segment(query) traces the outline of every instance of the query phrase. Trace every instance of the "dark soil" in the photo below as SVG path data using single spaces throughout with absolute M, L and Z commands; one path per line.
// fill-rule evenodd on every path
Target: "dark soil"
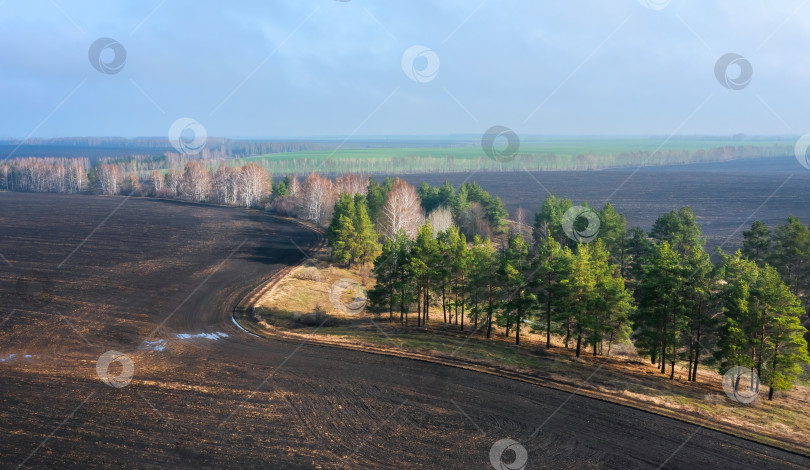
M 810 171 L 800 166 L 794 158 L 770 158 L 692 165 L 642 168 L 634 173 L 634 168 L 599 171 L 587 171 L 419 174 L 404 175 L 403 179 L 416 186 L 423 181 L 439 186 L 446 178 L 457 187 L 466 182 L 476 181 L 486 190 L 501 198 L 512 217 L 518 207 L 523 207 L 529 218 L 528 223 L 533 224 L 533 214 L 540 209 L 549 192 L 572 199 L 576 205 L 586 201 L 593 207 L 600 208 L 607 200 L 628 217 L 628 227 L 639 226 L 649 231 L 658 215 L 687 206 L 692 208 L 703 228 L 709 250 L 722 246 L 725 252 L 732 252 L 742 245 L 742 230 L 748 230 L 753 220 L 762 220 L 772 227 L 777 224 L 784 224 L 788 215 L 798 216 L 806 223 L 810 222 Z
M 293 223 L 258 212 L 131 198 L 99 227 L 124 198 L 0 193 L 0 255 L 0 299 L 0 379 L 0 466 L 32 468 L 170 467 L 197 468 L 489 468 L 489 450 L 500 438 L 514 438 L 529 450 L 528 468 L 657 468 L 666 462 L 665 468 L 808 468 L 810 459 L 630 408 L 484 374 L 415 361 L 327 347 L 261 339 L 240 330 L 231 320 L 231 308 L 246 291 L 282 268 L 305 258 L 303 251 L 319 238 Z M 100 382 L 95 369 L 99 356 L 110 349 L 120 351 L 132 358 L 135 373 L 130 384 L 117 389 Z M 430 368 L 440 380 L 420 380 Z

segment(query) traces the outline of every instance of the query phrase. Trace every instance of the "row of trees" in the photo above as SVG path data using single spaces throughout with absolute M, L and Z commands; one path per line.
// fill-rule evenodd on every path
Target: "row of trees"
M 772 232 L 762 221 L 755 221 L 749 230 L 743 232 L 743 243 L 742 254 L 760 266 L 770 264 L 776 268 L 793 293 L 802 299 L 806 299 L 810 290 L 810 235 L 810 229 L 806 226 L 796 217 L 790 216 L 784 225 L 776 226 Z
M 25 158 L 13 160 L 0 166 L 0 189 L 14 191 L 65 193 L 77 193 L 83 191 L 87 183 L 87 170 L 89 163 L 87 159 L 79 158 Z
M 616 267 L 610 260 L 610 254 L 602 240 L 573 250 L 551 238 L 544 239 L 535 247 L 519 233 L 510 234 L 503 249 L 497 249 L 491 240 L 476 235 L 470 244 L 456 225 L 435 235 L 428 220 L 420 229 L 416 238 L 412 242 L 403 232 L 384 242 L 381 254 L 375 262 L 374 272 L 377 284 L 370 293 L 373 309 L 389 312 L 390 319 L 396 310 L 404 323 L 415 301 L 418 326 L 427 325 L 430 304 L 440 305 L 445 322 L 457 324 L 464 331 L 465 316 L 472 322 L 472 329 L 484 331 L 487 338 L 491 337 L 493 324 L 503 328 L 507 337 L 514 331 L 516 344 L 520 344 L 520 332 L 528 326 L 532 331 L 544 331 L 550 348 L 552 333 L 561 336 L 565 347 L 574 346 L 578 357 L 584 346 L 590 347 L 594 355 L 609 353 L 612 344 L 629 339 L 629 316 L 632 310 L 632 297 Z
M 525 237 L 518 228 L 499 238 L 498 248 L 490 238 L 473 235 L 471 242 L 458 225 L 458 212 L 451 207 L 456 193 L 445 187 L 435 190 L 424 185 L 417 190 L 418 206 L 426 207 L 419 194 L 428 194 L 428 209 L 450 213 L 451 226 L 437 230 L 428 216 L 413 234 L 399 228 L 396 232 L 378 232 L 382 245 L 373 267 L 376 284 L 369 294 L 372 309 L 408 325 L 410 314 L 416 314 L 416 326 L 427 327 L 432 309 L 441 309 L 443 321 L 465 329 L 465 318 L 489 339 L 494 327 L 500 327 L 519 344 L 522 329 L 545 334 L 546 347 L 552 347 L 552 335 L 558 336 L 565 347 L 575 347 L 577 357 L 587 348 L 593 355 L 610 354 L 613 344 L 630 342 L 672 379 L 678 363 L 684 364 L 688 380 L 696 381 L 699 364 L 716 366 L 722 373 L 735 366 L 752 369 L 773 392 L 790 388 L 804 363 L 810 362 L 801 319 L 805 312 L 799 301 L 807 252 L 795 247 L 810 247 L 810 231 L 793 217 L 765 237 L 758 222 L 745 235 L 745 249 L 733 255 L 720 254 L 716 264 L 705 250 L 705 240 L 693 212 L 688 207 L 659 216 L 649 233 L 639 228 L 627 229 L 626 219 L 607 203 L 595 214 L 601 226 L 597 239 L 589 244 L 579 243 L 564 233 L 563 215 L 574 205 L 570 200 L 550 196 L 535 217 L 533 236 Z M 376 190 L 370 187 L 365 197 L 341 197 L 330 228 L 330 245 L 338 263 L 366 262 L 369 251 L 352 251 L 345 240 L 375 239 L 369 224 L 361 238 L 357 214 L 371 213 L 372 195 Z M 441 191 L 445 202 L 432 205 Z M 764 259 L 773 259 L 777 266 L 771 266 Z M 382 206 L 390 202 L 388 193 Z
M 144 179 L 137 170 L 159 163 L 176 161 L 171 156 L 148 159 L 145 164 L 139 159 L 102 160 L 92 168 L 85 159 L 22 158 L 0 164 L 0 190 L 70 193 L 87 192 L 108 195 L 132 195 L 171 198 L 233 206 L 254 207 L 269 207 L 285 215 L 291 215 L 324 226 L 332 220 L 334 206 L 341 194 L 365 196 L 368 213 L 376 231 L 391 238 L 402 229 L 413 238 L 425 219 L 430 218 L 437 231 L 446 229 L 455 221 L 470 238 L 475 234 L 488 236 L 505 231 L 507 214 L 500 199 L 492 196 L 475 183 L 463 184 L 457 192 L 449 182 L 435 188 L 423 183 L 418 189 L 397 178 L 387 178 L 381 182 L 356 174 L 350 174 L 331 179 L 312 172 L 301 181 L 295 176 L 288 176 L 274 185 L 268 170 L 254 162 L 235 167 L 221 163 L 217 166 L 208 166 L 201 160 L 183 161 L 182 169 L 154 170 Z
M 268 171 L 257 164 L 251 163 L 238 167 L 221 165 L 214 171 L 210 170 L 200 161 L 187 162 L 183 170 L 153 171 L 144 182 L 135 172 L 123 170 L 119 164 L 103 163 L 91 168 L 86 159 L 24 158 L 13 160 L 0 166 L 0 189 L 16 191 L 67 193 L 93 192 L 106 195 L 144 195 L 246 207 L 259 207 L 270 201 L 272 178 Z

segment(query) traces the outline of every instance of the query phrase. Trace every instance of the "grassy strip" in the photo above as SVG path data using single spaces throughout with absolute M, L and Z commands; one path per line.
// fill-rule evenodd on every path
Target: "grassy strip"
M 463 332 L 459 326 L 446 324 L 438 318 L 442 315 L 441 309 L 430 311 L 433 319 L 426 328 L 401 325 L 397 316 L 392 324 L 385 315 L 381 319 L 371 314 L 347 315 L 332 307 L 329 298 L 330 285 L 338 279 L 348 278 L 363 283 L 364 279 L 353 272 L 335 268 L 320 260 L 315 267 L 297 268 L 283 274 L 266 285 L 259 294 L 251 296 L 252 309 L 241 309 L 236 318 L 244 328 L 260 336 L 296 342 L 306 342 L 444 364 L 522 381 L 639 409 L 701 426 L 810 457 L 806 437 L 810 432 L 810 417 L 804 410 L 810 397 L 810 389 L 803 385 L 788 393 L 781 393 L 772 403 L 760 398 L 748 406 L 727 399 L 722 389 L 720 376 L 711 370 L 700 370 L 697 383 L 686 382 L 686 370 L 676 370 L 676 380 L 663 377 L 654 366 L 642 361 L 626 348 L 620 348 L 611 358 L 584 356 L 577 359 L 571 350 L 559 346 L 546 351 L 541 334 L 521 333 L 523 345 L 517 346 L 499 330 L 491 339 L 485 339 L 480 332 L 473 334 L 469 324 Z
M 255 162 L 271 170 L 274 174 L 318 171 L 322 173 L 354 172 L 373 173 L 401 173 L 430 171 L 457 172 L 478 170 L 501 171 L 517 171 L 590 170 L 626 167 L 667 165 L 722 161 L 744 158 L 792 156 L 794 141 L 787 139 L 738 140 L 726 139 L 675 138 L 665 142 L 660 138 L 579 138 L 552 137 L 523 142 L 515 158 L 495 159 L 488 157 L 478 143 L 461 144 L 438 147 L 348 148 L 268 154 L 232 160 L 232 164 L 239 165 Z

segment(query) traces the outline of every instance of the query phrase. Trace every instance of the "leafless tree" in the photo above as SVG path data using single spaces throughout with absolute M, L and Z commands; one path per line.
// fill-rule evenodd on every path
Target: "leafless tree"
M 87 167 L 89 166 L 89 162 L 85 159 L 71 159 L 70 162 L 68 192 L 81 192 L 84 188 L 87 178 Z
M 201 202 L 209 198 L 211 187 L 211 175 L 202 163 L 198 161 L 194 161 L 186 164 L 181 183 L 181 193 L 184 198 L 197 202 Z
M 0 188 L 16 191 L 47 192 L 62 193 L 75 193 L 83 190 L 86 182 L 86 167 L 90 165 L 86 158 L 21 158 L 11 160 L 0 167 Z
M 0 167 L 0 189 L 9 190 L 9 181 L 8 183 L 10 173 L 10 169 L 9 165 L 5 164 Z
M 300 183 L 296 175 L 291 175 L 290 180 L 289 187 L 287 188 L 289 196 L 297 197 L 300 190 Z
M 429 214 L 428 219 L 434 232 L 434 237 L 440 232 L 445 231 L 453 225 L 453 221 L 452 212 L 447 207 L 443 206 L 434 210 Z
M 272 177 L 267 169 L 255 163 L 251 163 L 242 166 L 239 172 L 241 204 L 247 207 L 253 207 L 257 206 L 266 199 L 269 193 L 272 182 Z
M 152 186 L 152 194 L 158 196 L 156 195 L 160 195 L 163 191 L 165 184 L 164 176 L 158 171 L 154 169 L 150 175 L 149 181 Z
M 347 174 L 336 178 L 335 183 L 336 191 L 338 195 L 343 194 L 348 194 L 353 196 L 356 194 L 367 195 L 368 189 L 368 178 L 355 173 L 356 174 Z
M 387 195 L 381 213 L 381 232 L 389 238 L 394 238 L 399 230 L 403 230 L 410 238 L 414 238 L 419 228 L 422 224 L 424 220 L 421 207 L 421 201 L 414 187 L 408 184 L 403 180 L 397 178 L 394 182 L 391 189 Z
M 122 188 L 122 193 L 130 195 L 136 195 L 140 194 L 141 187 L 140 180 L 136 172 L 128 172 L 125 176 L 123 181 Z
M 180 192 L 180 186 L 182 181 L 183 173 L 176 169 L 170 169 L 164 176 L 165 187 L 164 188 L 164 197 L 178 197 Z
M 459 216 L 458 224 L 462 232 L 466 235 L 468 240 L 472 239 L 477 234 L 483 238 L 493 238 L 493 231 L 486 218 L 486 211 L 480 203 L 474 202 L 465 210 Z
M 523 207 L 517 208 L 514 216 L 515 228 L 516 232 L 526 239 L 529 234 L 529 228 L 527 224 L 526 225 L 527 217 Z
M 305 220 L 322 225 L 328 222 L 336 200 L 336 196 L 333 183 L 329 179 L 313 173 L 312 173 L 305 179 L 297 199 L 299 207 L 299 217 Z
M 112 195 L 119 194 L 123 181 L 123 176 L 119 167 L 114 164 L 105 164 L 107 163 L 101 165 L 97 168 L 96 173 L 101 193 L 107 195 Z
M 211 197 L 212 202 L 224 205 L 236 205 L 238 201 L 239 183 L 239 172 L 238 168 L 230 167 L 222 163 L 219 168 L 213 175 Z

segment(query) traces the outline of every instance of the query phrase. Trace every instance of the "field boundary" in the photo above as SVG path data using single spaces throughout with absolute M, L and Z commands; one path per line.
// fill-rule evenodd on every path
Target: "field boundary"
M 338 348 L 371 354 L 395 357 L 452 367 L 517 381 L 642 411 L 704 428 L 751 442 L 788 452 L 805 457 L 810 457 L 810 448 L 797 445 L 730 426 L 710 422 L 711 415 L 702 419 L 665 408 L 659 408 L 629 399 L 604 394 L 565 383 L 546 377 L 540 377 L 506 367 L 497 367 L 474 360 L 438 354 L 427 354 L 364 344 L 349 344 L 319 337 L 309 334 L 304 341 L 309 344 L 329 348 Z M 298 344 L 302 342 L 301 335 L 291 334 L 279 329 L 264 327 L 254 315 L 254 308 L 259 299 L 279 285 L 293 271 L 304 263 L 300 262 L 279 271 L 255 287 L 249 290 L 232 309 L 232 320 L 247 333 L 263 338 Z M 283 218 L 320 235 L 320 239 L 316 245 L 307 252 L 314 254 L 325 249 L 326 241 L 323 230 L 316 226 L 296 219 Z M 609 360 L 595 360 L 594 366 Z

